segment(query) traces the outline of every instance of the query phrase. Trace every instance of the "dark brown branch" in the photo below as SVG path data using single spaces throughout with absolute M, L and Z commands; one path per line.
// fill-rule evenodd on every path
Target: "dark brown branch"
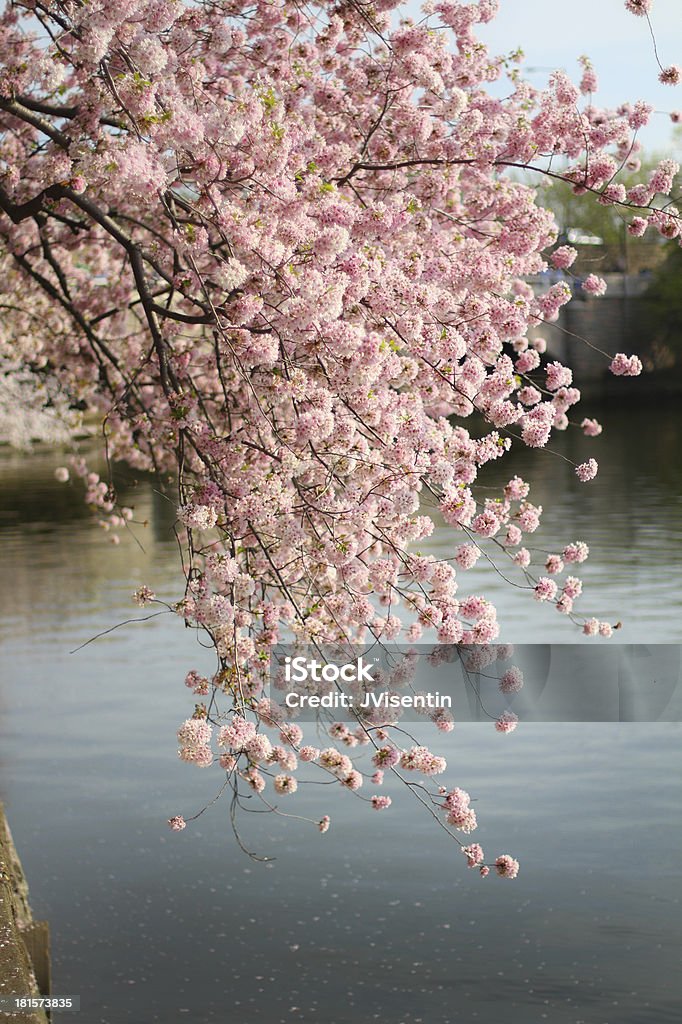
M 0 183 L 0 210 L 4 211 L 12 220 L 16 224 L 33 217 L 45 210 L 45 202 L 51 200 L 58 200 L 66 197 L 69 191 L 64 185 L 56 184 L 48 187 L 26 202 L 19 204 L 13 203 L 6 189 Z
M 53 126 L 48 120 L 14 100 L 4 97 L 0 97 L 0 108 L 20 120 L 31 125 L 43 134 L 50 138 L 63 149 L 68 150 L 71 142 L 68 136 L 59 129 Z
M 21 95 L 16 97 L 17 101 L 21 106 L 37 113 L 67 119 L 71 119 L 77 116 L 78 110 L 78 106 L 70 106 L 55 104 L 54 105 L 44 101 L 37 100 L 29 96 Z
M 81 111 L 81 107 L 53 104 L 22 95 L 16 98 L 21 106 L 31 111 L 49 116 L 70 120 L 78 117 Z M 98 121 L 102 124 L 124 130 L 126 130 L 126 125 L 122 122 L 113 118 L 101 116 Z
M 150 308 L 157 314 L 162 317 L 169 318 L 179 322 L 190 324 L 202 324 L 207 325 L 215 322 L 213 317 L 209 315 L 199 316 L 194 316 L 175 311 L 155 303 L 152 303 Z
M 165 342 L 159 330 L 153 303 L 145 277 L 144 262 L 140 247 L 133 243 L 126 244 L 137 289 L 145 314 L 158 360 L 161 382 L 165 393 L 168 399 L 173 392 L 169 372 Z

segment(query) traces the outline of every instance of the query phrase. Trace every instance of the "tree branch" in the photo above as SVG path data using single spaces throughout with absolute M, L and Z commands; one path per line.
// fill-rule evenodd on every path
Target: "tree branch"
M 53 126 L 48 120 L 16 101 L 0 96 L 0 109 L 4 110 L 9 114 L 33 126 L 39 131 L 50 138 L 63 149 L 68 151 L 71 141 L 68 136 L 59 129 Z

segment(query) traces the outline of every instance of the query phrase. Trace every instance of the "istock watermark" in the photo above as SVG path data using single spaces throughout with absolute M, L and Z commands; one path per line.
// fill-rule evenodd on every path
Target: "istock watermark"
M 285 655 L 274 662 L 278 667 L 274 684 L 284 683 L 283 698 L 279 700 L 288 710 L 305 711 L 348 711 L 362 718 L 384 710 L 389 718 L 394 710 L 423 712 L 452 708 L 452 696 L 436 692 L 402 692 L 389 688 L 392 680 L 398 684 L 397 674 L 387 671 L 386 650 L 383 659 L 375 655 L 372 659 L 361 654 L 352 660 L 341 663 L 304 655 Z M 400 683 L 406 681 L 405 673 L 401 673 Z M 403 666 L 407 663 L 401 658 Z
M 367 693 L 362 700 L 356 700 L 349 694 L 338 692 L 319 695 L 290 692 L 285 695 L 284 703 L 287 708 L 334 709 L 355 709 L 359 711 L 382 709 L 390 709 L 405 708 L 426 710 L 444 708 L 449 710 L 452 706 L 451 696 L 437 693 L 399 695 L 394 693 Z
M 268 697 L 281 708 L 284 717 L 311 721 L 323 714 L 339 721 L 368 723 L 374 727 L 429 717 L 445 728 L 451 721 L 496 721 L 509 715 L 521 721 L 682 721 L 682 690 L 679 686 L 682 648 L 678 645 L 592 645 L 500 644 L 471 646 L 457 645 L 407 645 L 374 643 L 366 646 L 275 646 L 271 651 Z
M 284 677 L 287 682 L 300 683 L 308 680 L 330 682 L 373 682 L 371 671 L 373 666 L 365 661 L 361 655 L 354 662 L 338 665 L 313 659 L 308 659 L 304 656 L 284 656 Z

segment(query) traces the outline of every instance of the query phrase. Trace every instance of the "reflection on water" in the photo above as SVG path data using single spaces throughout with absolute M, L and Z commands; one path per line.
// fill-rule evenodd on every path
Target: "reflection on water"
M 245 841 L 278 859 L 266 867 L 246 860 L 230 837 L 226 806 L 220 803 L 179 836 L 165 830 L 164 819 L 174 813 L 192 814 L 212 791 L 211 775 L 176 762 L 173 732 L 191 705 L 182 682 L 187 667 L 211 668 L 206 654 L 171 615 L 119 630 L 74 655 L 67 653 L 93 634 L 136 612 L 129 593 L 143 581 L 169 600 L 178 596 L 171 507 L 144 482 L 131 486 L 124 499 L 149 526 L 111 546 L 83 507 L 76 489 L 53 482 L 57 454 L 0 455 L 0 551 L 4 585 L 0 592 L 0 788 L 31 883 L 36 914 L 50 919 L 53 931 L 55 992 L 81 994 L 86 1020 L 110 1024 L 193 1021 L 350 1024 L 479 1021 L 485 1024 L 663 1024 L 679 1020 L 680 732 L 678 724 L 528 724 L 503 737 L 488 725 L 462 724 L 440 744 L 449 758 L 448 780 L 474 793 L 481 826 L 477 837 L 490 855 L 509 850 L 523 860 L 517 881 L 480 880 L 401 792 L 390 790 L 395 805 L 385 814 L 370 813 L 349 794 L 302 786 L 291 808 L 316 819 L 329 810 L 334 824 L 326 837 L 299 822 L 246 813 L 242 824 Z M 560 438 L 576 462 L 593 453 L 603 466 L 596 483 L 580 487 L 566 464 L 547 456 L 515 458 L 514 471 L 533 479 L 535 500 L 547 507 L 540 546 L 553 551 L 569 539 L 586 539 L 594 552 L 584 574 L 589 587 L 585 610 L 624 621 L 624 643 L 680 642 L 679 580 L 682 545 L 678 420 L 670 410 L 626 418 L 607 410 L 600 415 L 609 432 L 599 439 Z M 562 617 L 519 598 L 484 567 L 475 588 L 497 602 L 508 641 L 574 641 L 578 638 Z M 452 539 L 441 533 L 433 542 L 445 553 Z

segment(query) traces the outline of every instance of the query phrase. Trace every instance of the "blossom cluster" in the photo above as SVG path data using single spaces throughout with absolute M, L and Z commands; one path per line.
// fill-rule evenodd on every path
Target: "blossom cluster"
M 482 489 L 487 469 L 519 445 L 544 449 L 556 431 L 568 430 L 581 396 L 570 370 L 529 329 L 555 320 L 572 295 L 565 281 L 538 292 L 528 281 L 551 266 L 567 269 L 576 257 L 518 168 L 539 179 L 563 155 L 565 180 L 626 212 L 631 233 L 679 237 L 679 212 L 668 201 L 678 166 L 662 159 L 646 182 L 627 188 L 618 177 L 652 111 L 642 102 L 607 111 L 596 104 L 597 73 L 586 60 L 579 86 L 558 70 L 543 91 L 523 80 L 517 54 L 497 56 L 476 38 L 475 26 L 496 16 L 497 0 L 437 0 L 414 20 L 393 0 L 371 4 L 184 4 L 171 0 L 41 4 L 6 4 L 0 17 L 0 296 L 6 309 L 0 359 L 17 358 L 28 382 L 50 379 L 53 389 L 39 407 L 48 433 L 63 403 L 101 417 L 110 458 L 178 479 L 177 532 L 183 549 L 184 591 L 174 607 L 180 617 L 208 637 L 219 665 L 213 680 L 193 671 L 185 682 L 195 696 L 212 698 L 177 731 L 181 760 L 220 769 L 262 797 L 270 775 L 277 800 L 295 793 L 298 761 L 315 765 L 360 798 L 363 778 L 344 751 L 370 742 L 363 729 L 336 728 L 333 748 L 310 747 L 258 694 L 271 647 L 285 636 L 306 644 L 408 640 L 433 633 L 440 644 L 490 645 L 499 635 L 496 609 L 467 579 L 483 553 L 516 574 L 534 612 L 550 604 L 590 635 L 606 636 L 612 626 L 574 611 L 583 584 L 563 571 L 587 557 L 587 545 L 571 541 L 536 567 L 528 538 L 539 529 L 543 510 L 517 475 L 498 490 Z M 444 759 L 419 744 L 400 748 L 377 730 L 374 768 L 432 778 L 445 770 Z M 72 469 L 108 531 L 131 523 L 111 484 L 75 458 Z M 437 559 L 419 550 L 441 520 L 452 530 L 451 558 Z M 476 816 L 460 796 L 447 795 L 449 825 L 467 833 Z M 610 363 L 616 377 L 641 373 L 638 357 L 619 352 Z M 574 470 L 588 484 L 599 469 L 591 457 Z M 590 274 L 582 287 L 598 298 L 606 284 Z M 631 13 L 648 16 L 651 0 L 627 0 Z M 514 878 L 516 862 L 501 859 L 497 873 Z M 598 436 L 600 424 L 585 416 L 584 436 Z M 149 588 L 137 589 L 140 607 L 156 599 Z M 516 723 L 506 714 L 495 727 L 509 733 Z M 273 744 L 258 725 L 281 729 Z M 507 87 L 493 93 L 488 86 L 505 75 Z M 448 732 L 453 722 L 442 715 L 433 724 Z M 213 706 L 217 693 L 230 707 L 226 714 Z M 0 363 L 0 395 L 9 387 Z

